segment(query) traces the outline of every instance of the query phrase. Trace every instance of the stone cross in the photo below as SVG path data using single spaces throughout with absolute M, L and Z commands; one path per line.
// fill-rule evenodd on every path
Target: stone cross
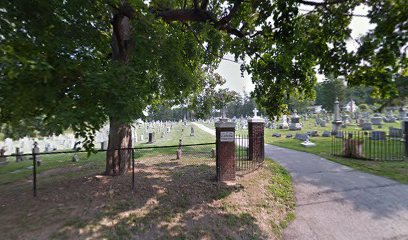
M 258 117 L 257 114 L 259 112 L 256 107 L 253 111 L 254 115 L 254 118 Z

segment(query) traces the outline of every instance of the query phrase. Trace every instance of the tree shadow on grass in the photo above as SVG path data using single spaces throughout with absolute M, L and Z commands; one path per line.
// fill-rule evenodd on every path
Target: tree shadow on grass
M 39 196 L 34 200 L 29 193 L 22 193 L 7 201 L 7 209 L 1 209 L 0 231 L 9 239 L 24 239 L 28 238 L 43 239 L 55 238 L 60 239 L 96 239 L 104 237 L 110 239 L 246 239 L 267 238 L 257 225 L 255 219 L 248 214 L 232 214 L 213 205 L 213 202 L 226 197 L 234 192 L 243 190 L 238 186 L 229 186 L 215 182 L 215 167 L 205 163 L 192 165 L 185 161 L 164 161 L 150 164 L 138 163 L 135 175 L 135 192 L 131 192 L 131 173 L 121 177 L 89 176 L 43 185 Z

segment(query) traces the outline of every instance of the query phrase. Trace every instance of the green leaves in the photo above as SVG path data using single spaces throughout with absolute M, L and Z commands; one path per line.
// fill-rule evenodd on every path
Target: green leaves
M 302 11 L 305 3 L 297 0 L 221 1 L 209 1 L 208 5 L 195 9 L 193 1 L 130 1 L 129 7 L 133 8 L 131 38 L 125 44 L 129 52 L 129 61 L 124 64 L 111 61 L 112 25 L 112 15 L 124 14 L 118 7 L 124 1 L 56 0 L 17 0 L 0 2 L 0 121 L 7 124 L 15 124 L 30 118 L 41 117 L 44 125 L 55 131 L 71 127 L 84 136 L 98 128 L 111 116 L 125 123 L 143 117 L 142 111 L 148 107 L 167 103 L 180 104 L 183 99 L 199 97 L 204 109 L 209 109 L 216 102 L 206 101 L 217 82 L 222 82 L 220 77 L 209 76 L 208 69 L 215 69 L 223 55 L 230 52 L 238 59 L 245 62 L 241 69 L 249 72 L 256 86 L 252 94 L 270 117 L 277 116 L 286 111 L 289 98 L 309 99 L 315 95 L 313 89 L 316 82 L 316 72 L 345 76 L 349 85 L 371 84 L 381 97 L 390 98 L 394 95 L 404 96 L 405 92 L 396 82 L 407 76 L 408 7 L 404 0 L 369 0 L 343 1 L 339 3 L 316 4 L 309 12 Z M 348 51 L 346 42 L 350 40 L 350 24 L 355 7 L 365 3 L 369 10 L 368 16 L 375 28 L 357 41 L 362 44 L 357 51 Z M 168 21 L 159 13 L 174 10 Z

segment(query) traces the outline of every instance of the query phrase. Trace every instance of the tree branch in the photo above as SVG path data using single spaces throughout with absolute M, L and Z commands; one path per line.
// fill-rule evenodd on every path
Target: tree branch
M 216 24 L 216 26 L 219 26 L 224 25 L 230 21 L 239 9 L 240 6 L 243 1 L 244 0 L 237 0 L 237 1 L 231 9 L 229 14 L 221 18 Z
M 213 16 L 209 11 L 201 9 L 175 9 L 173 10 L 167 10 L 156 13 L 158 17 L 162 18 L 166 22 L 170 23 L 174 21 L 187 22 L 209 22 L 213 24 L 215 28 L 226 31 L 228 33 L 236 36 L 240 38 L 245 36 L 240 30 L 233 28 L 227 24 L 231 18 L 218 20 Z M 223 22 L 223 24 L 219 23 Z
M 203 0 L 201 5 L 201 9 L 206 10 L 204 9 L 208 9 L 207 8 L 209 1 L 210 0 Z
M 199 5 L 198 0 L 193 0 L 194 5 L 194 9 L 198 9 L 199 7 Z
M 302 0 L 298 2 L 305 5 L 316 6 L 325 6 L 335 4 L 343 3 L 347 1 L 348 0 L 331 0 L 329 1 L 327 0 L 323 2 L 317 2 L 306 0 Z
M 164 21 L 169 22 L 177 21 L 186 22 L 191 21 L 204 22 L 209 21 L 216 22 L 215 18 L 211 16 L 211 15 L 208 11 L 197 9 L 173 9 L 171 10 L 167 10 L 159 12 L 157 12 L 157 16 L 163 19 Z

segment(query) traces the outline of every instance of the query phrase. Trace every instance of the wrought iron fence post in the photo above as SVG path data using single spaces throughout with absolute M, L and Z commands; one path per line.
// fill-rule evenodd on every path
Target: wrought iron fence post
M 134 150 L 132 147 L 132 190 L 134 193 L 135 183 L 135 163 L 134 154 Z
M 177 153 L 176 159 L 178 160 L 181 159 L 182 155 L 182 139 L 179 139 L 179 143 Z

